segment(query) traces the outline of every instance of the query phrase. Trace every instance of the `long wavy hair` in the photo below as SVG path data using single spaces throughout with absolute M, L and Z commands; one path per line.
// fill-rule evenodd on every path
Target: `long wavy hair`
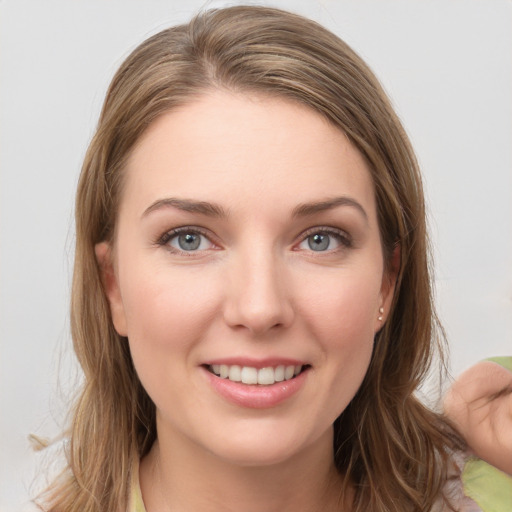
M 149 125 L 158 117 L 214 88 L 270 95 L 307 105 L 345 133 L 368 162 L 374 185 L 382 244 L 387 264 L 397 246 L 400 252 L 400 265 L 392 307 L 387 322 L 375 338 L 375 348 L 364 382 L 351 402 L 334 424 L 334 456 L 337 467 L 355 487 L 353 511 L 428 511 L 443 495 L 451 453 L 459 441 L 442 417 L 425 407 L 415 395 L 444 339 L 433 308 L 425 209 L 420 173 L 410 142 L 381 85 L 361 58 L 342 40 L 311 20 L 273 8 L 240 6 L 200 13 L 188 24 L 167 29 L 149 38 L 131 53 L 114 77 L 107 94 L 96 131 L 84 160 L 76 198 L 76 244 L 71 311 L 71 325 L 74 348 L 84 374 L 83 388 L 73 408 L 68 433 L 67 468 L 40 499 L 46 510 L 58 512 L 118 511 L 126 509 L 132 461 L 147 454 L 156 437 L 155 407 L 143 388 L 134 369 L 127 342 L 114 329 L 94 250 L 96 243 L 113 240 L 119 203 L 123 188 L 123 169 L 132 149 Z

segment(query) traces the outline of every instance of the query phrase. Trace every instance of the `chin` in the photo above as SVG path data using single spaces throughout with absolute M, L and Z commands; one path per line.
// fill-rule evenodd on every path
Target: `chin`
M 283 449 L 283 447 L 271 449 L 267 446 L 264 448 L 258 443 L 253 446 L 247 447 L 232 446 L 221 452 L 214 453 L 217 457 L 221 458 L 227 463 L 238 467 L 253 468 L 275 466 L 281 465 L 293 459 L 297 454 L 297 448 L 293 449 Z
M 301 432 L 294 433 L 291 428 L 275 427 L 276 428 L 262 429 L 249 429 L 237 437 L 233 432 L 225 434 L 230 436 L 218 441 L 211 451 L 214 456 L 218 457 L 231 464 L 242 467 L 263 467 L 276 466 L 297 460 L 311 449 L 317 450 L 317 443 L 325 443 L 332 452 L 332 427 L 323 435 L 317 436 Z

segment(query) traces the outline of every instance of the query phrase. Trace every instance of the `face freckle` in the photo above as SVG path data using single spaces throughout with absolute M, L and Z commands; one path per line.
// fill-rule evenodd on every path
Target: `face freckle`
M 375 332 L 383 325 L 378 319 L 380 307 L 388 308 L 393 292 L 392 280 L 384 271 L 372 180 L 364 159 L 343 133 L 312 110 L 287 100 L 214 91 L 158 119 L 141 138 L 128 162 L 119 215 L 112 265 L 113 282 L 107 287 L 114 323 L 125 327 L 136 371 L 156 406 L 159 442 L 179 443 L 239 464 L 271 464 L 299 456 L 315 443 L 331 443 L 333 421 L 350 402 L 363 379 L 370 360 Z M 237 366 L 247 380 L 264 367 L 261 379 L 271 379 L 269 384 L 246 384 L 238 382 Z M 280 380 L 281 367 L 297 367 L 295 378 Z M 234 375 L 219 375 L 221 367 Z

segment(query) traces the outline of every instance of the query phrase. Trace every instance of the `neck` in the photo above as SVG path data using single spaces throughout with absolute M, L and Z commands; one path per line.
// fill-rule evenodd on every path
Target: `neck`
M 342 506 L 343 502 L 348 503 L 348 497 L 342 501 L 341 492 L 343 480 L 334 465 L 332 449 L 332 433 L 328 433 L 302 452 L 283 462 L 261 466 L 242 466 L 220 458 L 210 453 L 206 453 L 197 446 L 189 446 L 185 443 L 166 442 L 165 438 L 156 442 L 147 457 L 143 459 L 140 469 L 140 484 L 147 512 L 186 512 L 190 511 L 215 512 L 233 512 L 241 510 L 245 512 L 311 512 L 320 510 L 330 512 L 350 509 Z

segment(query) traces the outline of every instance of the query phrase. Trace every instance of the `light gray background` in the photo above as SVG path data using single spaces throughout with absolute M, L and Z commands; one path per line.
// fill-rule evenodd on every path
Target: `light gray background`
M 93 131 L 108 82 L 125 55 L 147 36 L 170 25 L 187 20 L 199 7 L 224 6 L 225 2 L 139 0 L 53 1 L 0 1 L 0 399 L 0 511 L 14 510 L 27 496 L 37 465 L 26 439 L 30 431 L 45 436 L 55 435 L 74 376 L 67 317 L 73 241 L 72 211 L 74 190 L 83 155 Z M 310 16 L 339 34 L 368 61 L 387 89 L 411 137 L 424 172 L 436 260 L 436 281 L 439 311 L 451 344 L 453 374 L 484 357 L 512 353 L 512 29 L 512 2 L 503 0 L 437 0 L 426 2 L 406 0 L 282 1 L 271 3 Z

